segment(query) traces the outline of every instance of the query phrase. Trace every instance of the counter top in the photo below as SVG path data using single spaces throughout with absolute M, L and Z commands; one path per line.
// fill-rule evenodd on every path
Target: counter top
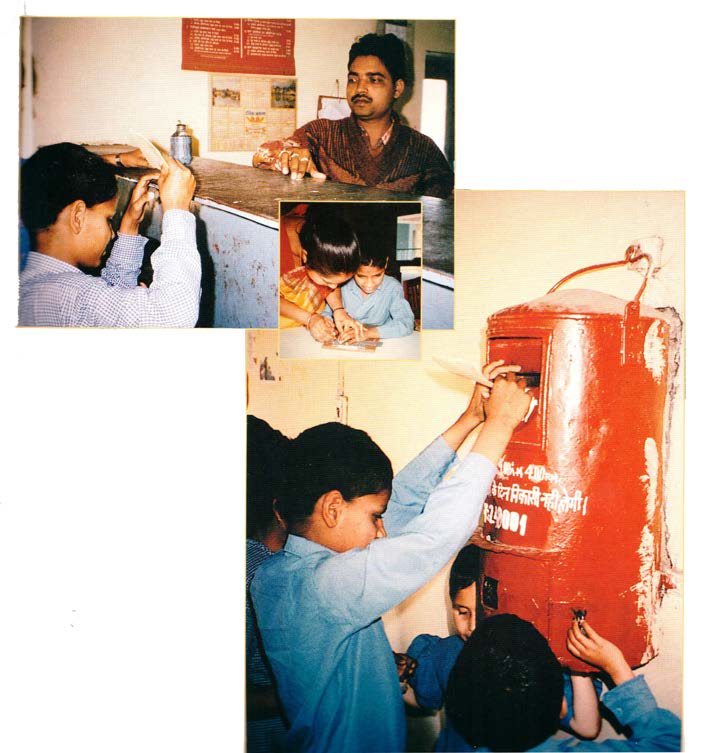
M 195 200 L 202 203 L 214 204 L 270 227 L 278 227 L 278 201 L 422 201 L 424 215 L 424 233 L 423 265 L 453 275 L 453 198 L 441 199 L 329 181 L 320 181 L 307 177 L 299 183 L 277 172 L 209 159 L 193 158 L 191 169 L 196 178 Z M 134 168 L 122 170 L 121 174 L 126 178 L 135 180 L 147 170 Z

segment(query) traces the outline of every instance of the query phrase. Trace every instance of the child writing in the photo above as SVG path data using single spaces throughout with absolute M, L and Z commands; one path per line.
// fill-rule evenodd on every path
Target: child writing
M 449 579 L 449 587 L 454 625 L 457 634 L 444 638 L 426 634 L 416 636 L 407 651 L 408 656 L 416 661 L 415 671 L 409 682 L 410 688 L 404 697 L 408 704 L 429 710 L 437 710 L 444 706 L 450 673 L 465 644 L 476 628 L 476 585 L 480 576 L 480 549 L 473 545 L 468 545 L 460 551 L 451 568 Z M 601 721 L 598 706 L 598 698 L 602 688 L 602 683 L 587 676 L 564 673 L 563 677 L 567 711 L 561 721 L 561 727 L 569 730 L 584 738 L 594 738 L 600 733 Z M 456 736 L 451 720 L 447 719 L 436 746 L 436 750 L 451 750 Z
M 135 186 L 109 257 L 99 277 L 87 276 L 78 267 L 97 269 L 101 264 L 106 248 L 115 235 L 110 221 L 117 208 L 117 185 L 115 168 L 96 155 L 75 144 L 61 143 L 41 148 L 21 166 L 20 215 L 32 238 L 32 249 L 20 277 L 19 325 L 43 326 L 158 327 L 194 326 L 198 319 L 201 267 L 195 236 L 195 219 L 189 210 L 195 184 L 194 176 L 186 167 L 164 153 L 166 163 L 162 170 L 144 175 Z M 153 281 L 149 289 L 137 283 L 147 239 L 139 235 L 138 228 L 149 199 L 147 182 L 157 177 L 163 214 L 161 245 L 152 256 Z
M 280 277 L 280 310 L 279 325 L 281 329 L 304 325 L 315 339 L 321 342 L 331 342 L 338 334 L 332 320 L 322 315 L 327 297 L 341 284 L 347 281 L 358 268 L 360 260 L 360 247 L 356 235 L 348 223 L 330 212 L 320 210 L 306 220 L 299 233 L 300 244 L 305 253 L 303 264 Z
M 554 737 L 560 722 L 567 712 L 562 669 L 546 640 L 532 624 L 512 614 L 501 614 L 484 619 L 465 643 L 450 675 L 446 696 L 446 711 L 454 731 L 451 737 L 441 739 L 436 751 L 680 751 L 680 721 L 676 715 L 658 707 L 643 675 L 635 676 L 618 647 L 597 634 L 587 622 L 574 620 L 567 634 L 566 646 L 573 655 L 608 674 L 614 687 L 603 695 L 602 703 L 630 733 L 628 739 L 609 739 L 598 742 Z
M 442 481 L 427 497 L 422 494 L 409 505 L 398 498 L 401 490 L 432 485 L 437 473 L 416 469 L 414 479 L 393 479 L 390 460 L 366 433 L 335 422 L 306 430 L 290 444 L 288 477 L 277 506 L 290 532 L 284 549 L 262 564 L 252 582 L 251 591 L 264 647 L 276 678 L 279 693 L 290 727 L 286 747 L 296 751 L 403 751 L 405 747 L 405 717 L 395 660 L 380 619 L 384 612 L 404 600 L 438 572 L 475 529 L 499 458 L 531 402 L 524 383 L 511 373 L 496 381 L 486 404 L 477 388 L 467 410 L 428 450 L 453 455 L 469 429 L 482 422 L 482 429 L 473 449 L 450 479 Z
M 331 294 L 327 300 L 329 311 L 338 330 L 340 342 L 353 342 L 364 339 L 402 337 L 410 335 L 414 329 L 414 314 L 403 293 L 402 284 L 386 273 L 388 257 L 379 257 L 370 252 L 362 251 L 360 265 L 352 279 Z

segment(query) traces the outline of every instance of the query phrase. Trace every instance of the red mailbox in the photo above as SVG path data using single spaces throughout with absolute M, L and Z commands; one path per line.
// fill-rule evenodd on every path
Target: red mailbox
M 510 611 L 531 620 L 547 639 L 560 662 L 578 671 L 594 670 L 568 653 L 564 640 L 575 610 L 587 610 L 587 616 L 602 634 L 620 646 L 631 667 L 642 665 L 655 656 L 654 619 L 662 595 L 661 572 L 663 533 L 662 487 L 671 318 L 658 310 L 638 305 L 646 281 L 632 302 L 589 290 L 554 291 L 539 299 L 499 311 L 487 320 L 487 359 L 519 364 L 537 403 L 530 417 L 515 431 L 501 461 L 484 508 L 482 528 L 474 539 L 485 552 L 478 600 L 485 615 Z

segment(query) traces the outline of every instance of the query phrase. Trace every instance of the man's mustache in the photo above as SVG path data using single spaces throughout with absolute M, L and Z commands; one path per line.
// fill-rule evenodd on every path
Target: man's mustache
M 364 101 L 368 102 L 373 101 L 368 97 L 364 95 L 356 95 L 351 98 L 352 103 L 353 102 L 360 101 Z

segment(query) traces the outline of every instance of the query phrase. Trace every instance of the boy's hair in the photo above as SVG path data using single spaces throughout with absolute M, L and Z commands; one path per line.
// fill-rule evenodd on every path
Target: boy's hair
M 386 268 L 389 261 L 387 254 L 377 250 L 362 250 L 361 253 L 359 266 L 369 266 L 381 268 Z
M 247 538 L 259 539 L 270 527 L 274 518 L 273 501 L 278 498 L 284 474 L 286 453 L 291 440 L 280 432 L 274 429 L 266 422 L 252 415 L 247 415 L 247 473 L 246 496 L 246 532 Z
M 479 576 L 480 558 L 480 549 L 474 545 L 468 545 L 459 552 L 451 568 L 449 578 L 449 592 L 451 600 L 453 601 L 457 593 L 463 589 L 473 585 L 477 580 Z
M 350 502 L 357 497 L 391 490 L 393 474 L 390 460 L 366 432 L 335 422 L 330 422 L 313 427 L 304 431 L 290 443 L 286 481 L 278 501 L 278 510 L 290 528 L 294 528 L 309 518 L 318 499 L 329 491 L 338 490 L 346 501 Z
M 20 213 L 22 221 L 31 232 L 48 228 L 53 225 L 61 211 L 67 206 L 80 199 L 89 207 L 112 200 L 117 192 L 116 169 L 98 156 L 75 144 L 64 142 L 40 148 L 23 165 L 21 171 L 20 202 Z
M 561 667 L 545 639 L 533 625 L 511 614 L 502 614 L 485 619 L 467 640 L 450 674 L 446 699 L 446 711 L 453 724 L 469 744 L 495 751 L 526 751 L 544 741 L 558 729 L 563 693 L 563 679 Z
M 337 215 L 328 211 L 308 211 L 307 218 L 300 231 L 300 243 L 307 253 L 305 266 L 310 269 L 323 275 L 330 275 L 347 273 L 354 274 L 360 263 L 360 245 L 356 234 L 348 223 Z
M 382 35 L 370 33 L 359 38 L 350 48 L 347 69 L 351 68 L 353 61 L 359 56 L 375 56 L 379 58 L 388 70 L 392 78 L 393 84 L 399 79 L 406 81 L 406 61 L 405 48 L 402 41 L 395 35 L 391 33 Z

